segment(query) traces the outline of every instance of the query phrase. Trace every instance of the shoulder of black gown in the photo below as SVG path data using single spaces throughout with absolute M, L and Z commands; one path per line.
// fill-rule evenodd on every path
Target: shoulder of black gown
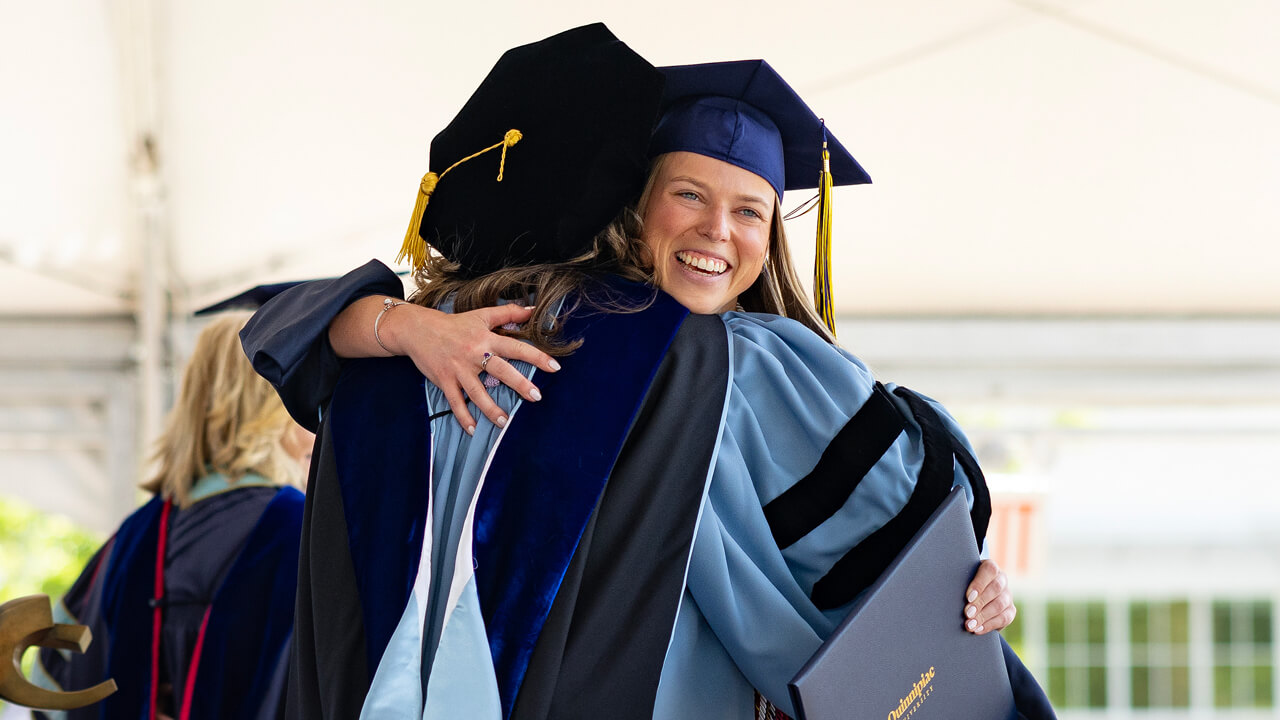
M 241 333 L 242 346 L 255 369 L 275 386 L 292 417 L 300 424 L 314 432 L 319 421 L 319 410 L 327 403 L 339 371 L 339 361 L 328 341 L 328 328 L 333 319 L 349 304 L 366 296 L 378 294 L 403 298 L 403 284 L 397 275 L 381 262 L 372 261 L 340 277 L 306 282 L 286 290 L 264 304 L 251 318 Z

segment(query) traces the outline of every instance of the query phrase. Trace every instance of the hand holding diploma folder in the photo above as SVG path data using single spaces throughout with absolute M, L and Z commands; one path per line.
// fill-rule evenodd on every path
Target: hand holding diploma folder
M 799 720 L 1002 720 L 1021 717 L 1055 717 L 1043 693 L 997 633 L 975 635 L 965 631 L 960 601 L 980 561 L 963 488 L 955 488 L 872 586 L 855 601 L 848 615 L 788 686 Z M 1006 657 L 1018 666 L 1006 667 Z

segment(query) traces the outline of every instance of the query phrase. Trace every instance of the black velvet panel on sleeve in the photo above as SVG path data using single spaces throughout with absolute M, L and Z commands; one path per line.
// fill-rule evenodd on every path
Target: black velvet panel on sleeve
M 970 514 L 979 550 L 983 546 L 991 512 L 990 494 L 983 474 L 976 460 L 955 435 L 951 433 L 931 404 L 920 395 L 900 385 L 894 393 L 908 402 L 916 421 L 920 424 L 925 437 L 931 439 L 926 441 L 946 445 L 955 463 L 959 465 L 969 479 L 973 497 L 973 503 Z M 949 467 L 947 472 L 951 472 L 954 467 Z M 940 456 L 946 453 L 939 451 Z
M 870 396 L 832 441 L 813 470 L 787 490 L 764 506 L 764 513 L 778 547 L 785 549 L 825 522 L 844 506 L 863 478 L 893 444 L 905 428 L 904 421 L 883 385 L 877 382 Z
M 894 517 L 851 549 L 814 585 L 812 600 L 819 608 L 830 609 L 847 603 L 874 582 L 900 552 L 947 495 L 952 485 L 953 473 L 953 458 L 949 439 L 945 432 L 939 433 L 936 424 L 922 424 L 923 464 L 907 503 Z

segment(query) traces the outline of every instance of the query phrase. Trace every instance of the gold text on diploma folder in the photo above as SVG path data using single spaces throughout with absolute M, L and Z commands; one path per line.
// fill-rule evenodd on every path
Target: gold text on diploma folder
M 913 684 L 912 689 L 905 697 L 901 698 L 899 705 L 887 714 L 887 720 L 899 720 L 910 715 L 908 711 L 913 709 L 913 705 L 922 700 L 929 694 L 928 685 L 935 675 L 935 668 L 931 666 L 928 671 L 920 675 L 920 680 Z

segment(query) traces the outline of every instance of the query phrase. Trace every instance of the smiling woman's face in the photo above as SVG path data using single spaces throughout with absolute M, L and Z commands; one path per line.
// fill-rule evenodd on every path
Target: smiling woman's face
M 712 314 L 734 309 L 738 296 L 755 282 L 761 271 L 767 253 L 776 196 L 771 185 L 760 176 L 725 162 L 691 152 L 672 152 L 660 164 L 644 212 L 641 240 L 652 254 L 658 286 L 694 313 Z

